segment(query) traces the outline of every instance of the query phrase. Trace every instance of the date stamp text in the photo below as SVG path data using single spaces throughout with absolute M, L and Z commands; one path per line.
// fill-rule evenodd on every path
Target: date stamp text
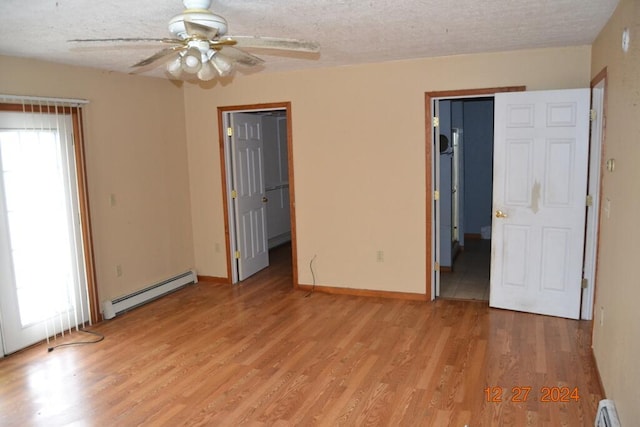
M 540 389 L 535 389 L 530 386 L 516 386 L 509 388 L 511 389 L 498 386 L 491 386 L 484 389 L 485 397 L 487 402 L 495 403 L 502 402 L 518 402 L 523 403 L 529 400 L 533 400 L 545 403 L 572 402 L 578 402 L 580 398 L 578 387 L 561 387 L 557 386 L 547 387 L 540 387 Z

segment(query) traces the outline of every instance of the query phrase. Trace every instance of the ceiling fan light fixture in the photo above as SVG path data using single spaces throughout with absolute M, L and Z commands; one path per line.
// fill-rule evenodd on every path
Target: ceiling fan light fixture
M 210 57 L 210 63 L 215 69 L 221 77 L 228 76 L 232 71 L 232 63 L 225 58 L 217 54 L 217 53 Z
M 202 65 L 201 58 L 201 54 L 199 50 L 194 47 L 190 47 L 187 51 L 183 56 L 181 66 L 183 71 L 193 74 L 197 73 L 201 69 Z

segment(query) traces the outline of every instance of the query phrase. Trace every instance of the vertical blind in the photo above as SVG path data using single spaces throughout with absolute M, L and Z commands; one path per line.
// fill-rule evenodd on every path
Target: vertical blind
M 88 102 L 84 100 L 28 97 L 0 94 L 0 190 L 2 214 L 2 267 L 8 266 L 10 270 L 3 272 L 0 292 L 3 336 L 7 352 L 46 338 L 56 337 L 91 323 L 92 312 L 86 277 L 92 273 L 92 265 L 87 272 L 88 225 L 86 221 L 81 221 L 81 206 L 85 204 L 83 163 L 79 163 L 77 143 L 83 140 L 82 109 Z

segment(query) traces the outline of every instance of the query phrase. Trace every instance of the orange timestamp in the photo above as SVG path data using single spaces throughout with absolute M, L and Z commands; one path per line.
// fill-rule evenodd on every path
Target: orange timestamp
M 538 391 L 539 396 L 531 394 L 533 387 L 529 386 L 514 386 L 510 390 L 499 386 L 492 386 L 484 389 L 485 397 L 487 402 L 496 403 L 505 401 L 525 403 L 530 399 L 542 402 L 578 402 L 580 398 L 578 387 L 573 388 L 556 386 L 548 387 L 541 387 Z

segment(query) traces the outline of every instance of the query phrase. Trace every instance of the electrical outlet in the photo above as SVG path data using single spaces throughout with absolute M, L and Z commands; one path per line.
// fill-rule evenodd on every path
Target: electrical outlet
M 216 253 L 219 253 L 221 250 L 221 245 L 219 243 L 215 243 L 214 248 Z
M 122 267 L 119 263 L 117 266 L 116 264 L 116 275 L 117 277 L 121 277 L 122 275 Z
M 376 256 L 377 262 L 384 262 L 384 252 L 382 250 L 378 250 Z
M 111 193 L 109 198 L 109 202 L 111 207 L 115 207 L 116 205 L 116 197 L 114 193 Z

